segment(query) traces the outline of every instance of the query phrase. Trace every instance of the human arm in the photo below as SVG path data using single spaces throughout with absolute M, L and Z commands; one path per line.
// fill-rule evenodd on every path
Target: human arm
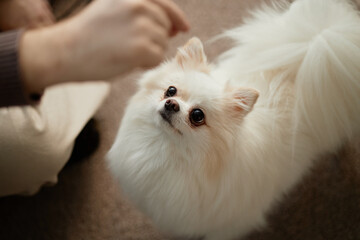
M 97 0 L 92 3 L 81 12 L 73 17 L 50 27 L 26 31 L 20 41 L 19 56 L 21 71 L 26 92 L 31 93 L 41 92 L 46 87 L 64 82 L 108 79 L 130 71 L 136 67 L 145 68 L 156 66 L 163 60 L 169 38 L 177 32 L 188 30 L 189 26 L 182 12 L 170 0 Z
M 26 1 L 22 0 L 2 0 L 0 3 L 0 30 L 4 32 L 0 32 L 0 107 L 14 105 L 22 105 L 30 103 L 32 101 L 23 93 L 23 85 L 18 64 L 18 43 L 24 30 L 19 28 L 31 28 L 49 25 L 54 22 L 54 17 L 46 0 L 30 0 Z

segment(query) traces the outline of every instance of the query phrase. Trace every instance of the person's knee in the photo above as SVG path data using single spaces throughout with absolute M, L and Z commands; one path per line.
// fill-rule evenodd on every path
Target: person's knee
M 67 142 L 57 136 L 52 136 L 46 132 L 42 132 L 37 135 L 30 138 L 8 144 L 6 148 L 0 154 L 0 196 L 15 194 L 34 194 L 44 185 L 54 185 L 57 181 L 57 175 L 66 163 L 72 152 L 73 142 Z

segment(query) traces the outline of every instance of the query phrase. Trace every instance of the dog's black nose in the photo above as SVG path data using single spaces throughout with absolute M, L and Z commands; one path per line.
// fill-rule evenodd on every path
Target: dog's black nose
M 166 111 L 174 112 L 178 112 L 180 109 L 180 107 L 177 101 L 173 99 L 169 99 L 165 102 L 165 106 L 164 106 Z

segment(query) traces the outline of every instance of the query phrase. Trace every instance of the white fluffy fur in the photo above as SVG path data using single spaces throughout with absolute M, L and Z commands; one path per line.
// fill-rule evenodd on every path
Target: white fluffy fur
M 206 236 L 207 240 L 224 240 L 243 235 L 264 224 L 266 214 L 282 196 L 302 178 L 319 154 L 330 151 L 336 151 L 345 140 L 360 132 L 360 17 L 354 6 L 343 0 L 299 0 L 290 5 L 284 4 L 274 7 L 265 7 L 253 14 L 253 18 L 240 27 L 229 31 L 224 35 L 235 40 L 237 45 L 224 54 L 213 67 L 208 66 L 200 41 L 193 39 L 179 51 L 176 58 L 145 74 L 141 80 L 139 90 L 129 103 L 115 142 L 108 155 L 110 169 L 126 193 L 142 211 L 148 215 L 161 230 L 175 235 L 188 236 Z M 175 86 L 178 90 L 177 96 L 171 97 L 179 102 L 180 110 L 171 119 L 172 127 L 158 114 L 164 106 L 164 93 L 169 86 Z M 206 124 L 198 127 L 190 126 L 188 113 L 193 107 L 202 109 L 206 116 Z

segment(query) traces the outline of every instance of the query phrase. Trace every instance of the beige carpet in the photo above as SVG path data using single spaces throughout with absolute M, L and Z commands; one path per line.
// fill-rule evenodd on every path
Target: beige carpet
M 127 100 L 135 90 L 135 80 L 139 74 L 135 73 L 118 79 L 113 85 L 111 95 L 96 116 L 100 124 L 101 134 L 101 146 L 93 156 L 79 163 L 66 168 L 61 172 L 58 184 L 54 187 L 45 188 L 34 197 L 12 197 L 0 198 L 0 240 L 20 239 L 49 240 L 158 240 L 171 239 L 164 236 L 152 226 L 150 222 L 126 200 L 112 180 L 104 163 L 104 157 L 114 138 Z M 360 139 L 356 139 L 337 154 L 327 155 L 318 160 L 313 172 L 295 189 L 289 194 L 269 216 L 269 226 L 250 235 L 247 240 L 333 240 L 360 239 Z M 193 35 L 205 41 L 226 29 L 238 25 L 247 14 L 248 10 L 258 6 L 263 0 L 175 0 L 189 17 L 192 27 L 191 31 L 172 40 L 168 55 L 173 56 L 177 47 Z M 211 46 L 205 43 L 205 49 L 210 60 L 227 47 L 227 43 L 217 43 Z

